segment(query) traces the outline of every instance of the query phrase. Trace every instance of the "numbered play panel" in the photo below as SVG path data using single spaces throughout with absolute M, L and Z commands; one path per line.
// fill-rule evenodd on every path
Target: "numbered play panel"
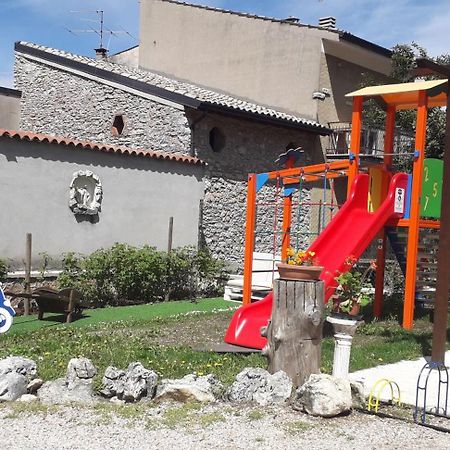
M 421 217 L 432 218 L 439 219 L 441 214 L 442 183 L 443 177 L 443 161 L 436 159 L 425 159 L 424 164 L 423 185 L 422 190 L 421 213 Z

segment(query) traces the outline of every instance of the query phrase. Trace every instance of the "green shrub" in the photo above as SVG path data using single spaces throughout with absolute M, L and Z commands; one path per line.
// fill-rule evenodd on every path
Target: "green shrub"
M 179 299 L 194 298 L 204 295 L 209 296 L 218 294 L 222 290 L 227 277 L 224 263 L 215 259 L 206 251 L 197 252 L 194 248 L 188 247 L 177 249 L 168 254 L 149 246 L 139 248 L 123 244 L 116 244 L 111 248 L 98 250 L 87 257 L 70 253 L 63 255 L 63 271 L 58 278 L 59 287 L 75 287 L 83 293 L 86 303 L 91 306 L 109 306 L 163 301 L 167 294 L 169 299 Z
M 5 260 L 0 259 L 0 282 L 2 282 L 6 281 L 7 274 L 8 270 L 8 265 Z

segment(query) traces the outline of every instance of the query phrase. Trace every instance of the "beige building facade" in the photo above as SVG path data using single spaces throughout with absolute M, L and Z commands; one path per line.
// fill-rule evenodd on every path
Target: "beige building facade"
M 307 25 L 292 19 L 280 20 L 178 2 L 174 0 L 141 0 L 139 66 L 148 69 L 229 93 L 233 95 L 326 124 L 330 122 L 349 122 L 351 115 L 351 104 L 344 99 L 344 94 L 356 88 L 368 74 L 373 78 L 385 81 L 391 70 L 390 51 L 384 48 L 348 33 L 331 28 Z

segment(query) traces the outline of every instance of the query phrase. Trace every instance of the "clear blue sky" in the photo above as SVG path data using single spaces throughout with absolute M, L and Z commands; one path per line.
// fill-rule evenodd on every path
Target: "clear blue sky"
M 189 2 L 279 18 L 294 16 L 299 17 L 303 23 L 317 24 L 318 18 L 331 15 L 336 17 L 338 27 L 366 39 L 390 48 L 397 43 L 410 43 L 414 41 L 428 49 L 431 56 L 450 52 L 450 0 L 236 0 L 193 0 Z M 75 36 L 66 30 L 97 28 L 97 15 L 90 11 L 103 9 L 105 13 L 105 25 L 110 30 L 126 30 L 136 38 L 122 34 L 117 37 L 111 37 L 109 48 L 112 53 L 137 44 L 139 35 L 139 0 L 0 0 L 0 85 L 12 86 L 13 45 L 15 41 L 24 40 L 81 54 L 93 55 L 92 49 L 98 45 L 100 39 L 93 33 L 79 33 Z M 107 35 L 106 44 L 110 41 Z

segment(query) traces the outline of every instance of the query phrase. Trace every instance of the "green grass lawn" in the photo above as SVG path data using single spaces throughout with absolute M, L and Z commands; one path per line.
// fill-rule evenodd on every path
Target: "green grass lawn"
M 68 327 L 85 327 L 101 323 L 106 323 L 120 321 L 147 321 L 157 317 L 163 318 L 193 311 L 212 311 L 216 309 L 230 308 L 231 303 L 219 298 L 214 299 L 202 299 L 196 303 L 189 301 L 177 301 L 154 304 L 139 305 L 109 308 L 87 309 L 83 311 L 83 317 L 71 323 Z M 62 326 L 67 327 L 64 323 L 65 317 L 59 314 L 46 313 L 43 320 L 38 320 L 36 315 L 24 316 L 19 316 L 14 318 L 13 325 L 8 334 L 15 334 L 27 332 L 42 328 Z
M 83 356 L 91 359 L 99 371 L 95 381 L 98 388 L 105 369 L 109 364 L 125 369 L 132 361 L 139 361 L 165 378 L 177 378 L 193 372 L 201 374 L 213 373 L 226 384 L 231 383 L 237 373 L 245 367 L 267 367 L 266 359 L 258 354 L 243 355 L 229 354 L 218 354 L 210 350 L 212 344 L 221 342 L 235 308 L 240 305 L 217 299 L 205 299 L 195 303 L 185 301 L 146 305 L 87 310 L 82 318 L 68 325 L 64 324 L 62 316 L 50 315 L 40 322 L 35 316 L 15 318 L 13 327 L 6 335 L 0 335 L 0 358 L 13 354 L 29 357 L 38 362 L 38 375 L 46 380 L 64 376 L 69 358 Z M 396 319 L 389 317 L 383 320 L 370 321 L 359 328 L 353 342 L 350 370 L 356 370 L 418 357 L 431 354 L 432 325 L 427 317 L 417 318 L 414 331 L 403 330 Z M 322 345 L 322 372 L 331 373 L 334 343 L 331 330 L 326 325 Z

